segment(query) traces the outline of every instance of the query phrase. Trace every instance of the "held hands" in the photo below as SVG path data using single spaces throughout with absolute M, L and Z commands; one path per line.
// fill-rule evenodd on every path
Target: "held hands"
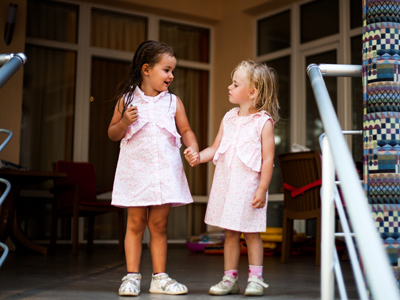
M 198 165 L 200 162 L 200 157 L 199 152 L 195 151 L 190 147 L 189 146 L 186 150 L 185 148 L 184 154 L 186 159 L 190 165 L 190 166 L 194 167 Z
M 265 191 L 261 189 L 257 189 L 256 193 L 255 193 L 253 201 L 251 203 L 253 208 L 261 208 L 265 207 L 266 201 L 266 191 Z
M 124 113 L 122 118 L 122 122 L 127 126 L 128 126 L 137 121 L 138 117 L 138 110 L 136 106 L 129 106 Z

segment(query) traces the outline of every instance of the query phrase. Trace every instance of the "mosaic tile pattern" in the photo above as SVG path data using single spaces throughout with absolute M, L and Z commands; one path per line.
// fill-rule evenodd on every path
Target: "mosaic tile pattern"
M 400 287 L 400 232 L 399 228 L 400 200 L 400 77 L 400 1 L 363 0 L 363 48 L 362 52 L 363 92 L 363 105 L 364 113 L 363 126 L 364 188 L 371 208 L 372 214 L 390 261 L 393 266 L 398 286 Z
M 364 24 L 363 31 L 363 77 L 364 139 L 364 188 L 367 193 L 369 204 L 400 203 L 400 180 L 398 175 L 400 166 L 400 124 L 399 120 L 400 106 L 400 23 L 400 5 L 399 1 L 390 1 L 364 0 L 363 15 Z

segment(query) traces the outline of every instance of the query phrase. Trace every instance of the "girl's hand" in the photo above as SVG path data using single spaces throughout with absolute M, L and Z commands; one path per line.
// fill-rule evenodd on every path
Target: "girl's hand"
M 253 208 L 261 208 L 265 207 L 266 201 L 266 191 L 261 189 L 257 189 L 256 193 L 255 193 L 253 201 L 251 203 Z
M 185 148 L 184 154 L 186 159 L 190 165 L 190 166 L 194 167 L 198 165 L 200 162 L 200 157 L 199 152 L 195 151 L 190 147 L 189 146 L 186 150 Z
M 138 110 L 136 106 L 129 106 L 125 112 L 124 111 L 123 117 L 121 121 L 127 126 L 131 125 L 132 124 L 137 121 L 138 117 Z

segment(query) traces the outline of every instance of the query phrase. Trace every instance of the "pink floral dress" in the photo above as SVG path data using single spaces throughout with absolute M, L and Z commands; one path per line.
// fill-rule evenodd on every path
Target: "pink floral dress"
M 138 120 L 129 126 L 120 144 L 120 151 L 112 195 L 112 205 L 121 207 L 150 206 L 171 203 L 173 207 L 193 202 L 184 171 L 179 149 L 181 145 L 180 136 L 176 129 L 175 118 L 177 101 L 176 96 L 166 91 L 154 97 L 147 96 L 137 87 L 134 92 L 132 105 L 138 107 Z
M 239 108 L 234 108 L 225 114 L 223 121 L 223 134 L 220 145 L 214 157 L 213 161 L 216 167 L 205 218 L 205 222 L 210 225 L 241 232 L 261 232 L 266 230 L 266 213 L 267 205 L 263 208 L 253 208 L 251 204 L 255 193 L 258 188 L 261 176 L 262 154 L 261 134 L 264 124 L 269 120 L 273 121 L 271 117 L 264 111 L 259 112 L 248 116 L 238 116 Z

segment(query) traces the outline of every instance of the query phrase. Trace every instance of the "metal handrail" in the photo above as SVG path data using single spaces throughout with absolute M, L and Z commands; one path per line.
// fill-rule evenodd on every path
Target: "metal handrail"
M 364 191 L 361 186 L 353 161 L 330 98 L 319 65 L 312 64 L 307 67 L 307 72 L 310 79 L 321 119 L 327 139 L 323 150 L 326 155 L 323 156 L 321 211 L 322 216 L 321 233 L 322 244 L 321 257 L 321 299 L 334 299 L 334 281 L 333 277 L 334 259 L 334 207 L 335 167 L 341 184 L 341 188 L 344 199 L 352 199 L 346 202 L 346 208 L 354 231 L 355 237 L 372 293 L 376 300 L 400 300 L 400 296 L 388 258 L 384 250 L 383 244 L 373 220 Z M 348 73 L 354 74 L 354 67 L 338 69 L 336 65 L 320 65 L 328 74 L 331 69 L 334 69 L 335 76 L 349 76 Z
M 0 207 L 7 196 L 11 188 L 11 185 L 8 180 L 1 178 L 0 179 L 0 183 L 4 183 L 6 185 L 6 189 L 0 197 Z M 6 133 L 9 135 L 8 136 L 3 142 L 0 146 L 0 153 L 12 138 L 12 132 L 8 130 L 2 129 L 0 129 L 0 133 Z M 7 256 L 9 251 L 8 247 L 4 244 L 0 242 L 0 247 L 4 250 L 1 256 L 0 257 L 0 267 L 1 267 L 4 261 Z
M 19 53 L 15 55 L 13 53 L 9 54 L 0 54 L 0 88 L 25 64 L 27 59 L 24 53 Z M 10 182 L 4 179 L 0 178 L 0 182 L 5 184 L 6 188 L 0 198 L 0 207 L 8 194 L 11 188 Z M 12 138 L 12 131 L 4 129 L 0 129 L 0 133 L 7 133 L 8 136 L 3 142 L 0 146 L 0 153 Z M 0 247 L 4 249 L 4 250 L 0 258 L 0 268 L 4 261 L 7 256 L 9 251 L 7 246 L 0 242 Z
M 341 183 L 339 181 L 335 181 L 334 192 L 334 200 L 336 208 L 342 227 L 342 232 L 334 233 L 334 237 L 344 237 L 352 267 L 358 292 L 361 300 L 368 300 L 368 296 L 365 287 L 365 283 L 360 264 L 357 255 L 355 245 L 353 241 L 354 234 L 350 230 L 349 223 L 344 211 L 343 204 L 338 192 L 337 185 Z M 338 288 L 341 299 L 347 300 L 348 299 L 337 253 L 336 248 L 334 248 L 334 270 L 336 279 L 338 284 Z M 323 161 L 329 154 L 324 149 L 324 144 L 328 143 L 325 133 L 320 135 L 319 141 L 322 152 Z M 341 132 L 345 135 L 362 135 L 362 130 L 349 130 Z M 334 168 L 334 166 L 328 166 L 329 162 L 325 161 L 323 165 L 328 168 Z M 331 211 L 329 212 L 331 215 L 335 213 Z
M 19 53 L 15 55 L 11 54 L 8 54 L 10 56 L 11 56 L 7 62 L 0 68 L 0 89 L 19 69 L 26 63 L 27 59 L 24 53 Z M 6 61 L 8 58 L 6 53 L 6 55 L 5 59 L 1 58 L 2 60 Z
M 11 139 L 13 135 L 12 131 L 5 129 L 0 129 L 0 133 L 5 133 L 9 135 L 7 137 L 0 146 L 0 152 L 1 152 Z

